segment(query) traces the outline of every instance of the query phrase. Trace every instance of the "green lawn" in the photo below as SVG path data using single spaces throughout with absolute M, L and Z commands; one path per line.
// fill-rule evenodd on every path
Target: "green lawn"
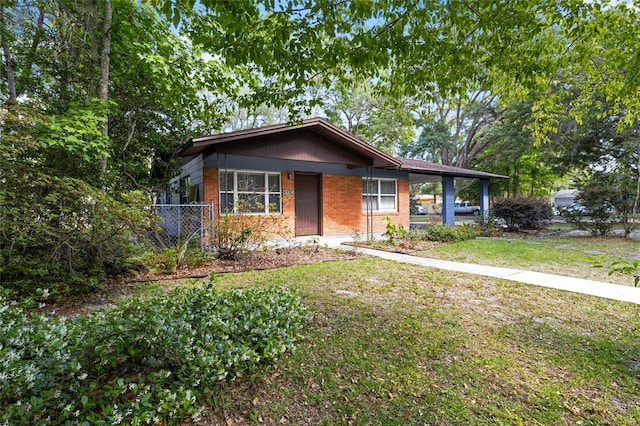
M 440 271 L 369 258 L 349 261 L 331 262 L 259 272 L 219 275 L 215 284 L 223 287 L 283 285 L 297 289 L 313 315 L 301 333 L 298 349 L 271 366 L 230 382 L 210 395 L 204 419 L 205 424 L 386 425 L 485 425 L 490 424 L 523 425 L 573 424 L 596 425 L 640 425 L 640 306 L 470 275 Z
M 633 285 L 633 280 L 628 276 L 616 274 L 610 276 L 608 268 L 593 268 L 592 261 L 602 255 L 610 262 L 619 258 L 634 259 L 640 258 L 640 244 L 638 240 L 607 237 L 587 237 L 578 236 L 574 237 L 484 238 L 449 244 L 438 244 L 426 250 L 414 252 L 415 255 L 462 262 L 510 267 L 621 284 Z

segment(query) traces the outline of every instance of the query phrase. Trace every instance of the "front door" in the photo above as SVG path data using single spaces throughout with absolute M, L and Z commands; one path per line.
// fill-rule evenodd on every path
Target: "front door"
M 294 178 L 295 186 L 295 230 L 296 236 L 315 235 L 320 235 L 320 175 L 316 174 L 302 174 L 296 173 Z

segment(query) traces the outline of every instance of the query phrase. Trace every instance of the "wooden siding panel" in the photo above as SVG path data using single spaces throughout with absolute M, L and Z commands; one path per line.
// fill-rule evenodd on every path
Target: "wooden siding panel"
M 315 133 L 305 129 L 280 134 L 273 136 L 264 136 L 239 143 L 230 142 L 221 144 L 216 147 L 217 152 L 222 153 L 249 156 L 316 162 L 347 164 L 354 166 L 365 166 L 371 164 L 371 160 L 345 147 L 339 145 Z

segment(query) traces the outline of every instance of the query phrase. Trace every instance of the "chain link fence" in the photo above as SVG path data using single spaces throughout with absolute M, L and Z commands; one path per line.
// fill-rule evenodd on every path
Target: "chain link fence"
M 157 204 L 152 206 L 154 213 L 160 217 L 159 227 L 153 231 L 150 231 L 147 236 L 149 240 L 162 249 L 183 245 L 195 241 L 201 249 L 208 249 L 208 235 L 207 230 L 212 226 L 214 218 L 214 208 L 213 203 L 209 204 L 182 204 L 178 205 L 172 204 Z

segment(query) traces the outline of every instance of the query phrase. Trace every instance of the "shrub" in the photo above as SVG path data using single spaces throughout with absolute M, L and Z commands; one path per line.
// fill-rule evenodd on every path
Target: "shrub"
M 4 204 L 0 214 L 0 272 L 3 285 L 22 295 L 32 294 L 37 287 L 48 288 L 52 295 L 64 295 L 72 293 L 86 293 L 93 290 L 106 278 L 126 271 L 129 266 L 128 259 L 139 251 L 135 243 L 153 223 L 153 218 L 142 209 L 116 201 L 103 192 L 77 179 L 39 175 L 22 184 L 19 195 L 0 190 L 0 204 Z
M 293 347 L 297 331 L 306 317 L 306 311 L 297 296 L 287 289 L 275 287 L 220 291 L 209 285 L 176 290 L 168 294 L 147 299 L 130 299 L 115 309 L 73 319 L 35 314 L 29 315 L 24 307 L 8 301 L 4 294 L 0 295 L 0 397 L 3 402 L 0 422 L 14 425 L 76 423 L 83 421 L 106 424 L 177 423 L 188 416 L 197 414 L 203 397 L 221 381 L 234 377 L 243 370 L 251 370 L 260 363 L 273 360 Z
M 614 210 L 612 199 L 615 191 L 602 185 L 592 185 L 580 192 L 576 200 L 582 203 L 586 211 L 584 213 L 579 211 L 569 209 L 565 214 L 566 221 L 579 229 L 589 230 L 592 235 L 606 235 L 610 233 L 613 227 L 612 213 Z M 583 220 L 583 215 L 589 216 L 590 221 Z
M 244 213 L 225 213 L 220 215 L 217 221 L 213 224 L 213 228 L 211 234 L 211 244 L 220 259 L 234 260 L 236 259 L 251 248 L 259 248 L 260 245 L 265 243 L 267 239 L 281 236 L 287 234 L 287 228 L 283 216 L 266 214 L 252 215 Z
M 400 224 L 396 224 L 388 217 L 384 217 L 383 219 L 386 225 L 386 230 L 383 236 L 387 237 L 389 244 L 394 245 L 398 242 L 396 241 L 403 239 L 407 235 L 407 231 L 405 230 L 404 226 Z
M 515 198 L 502 198 L 495 201 L 493 205 L 493 210 L 496 218 L 503 219 L 510 230 L 523 229 L 541 229 L 550 223 L 552 216 L 552 209 L 548 201 L 542 198 L 528 197 L 519 197 Z
M 461 226 L 454 227 L 442 224 L 431 225 L 427 230 L 427 238 L 429 241 L 444 242 L 457 242 L 476 238 L 478 232 L 476 228 L 468 224 L 465 224 Z

